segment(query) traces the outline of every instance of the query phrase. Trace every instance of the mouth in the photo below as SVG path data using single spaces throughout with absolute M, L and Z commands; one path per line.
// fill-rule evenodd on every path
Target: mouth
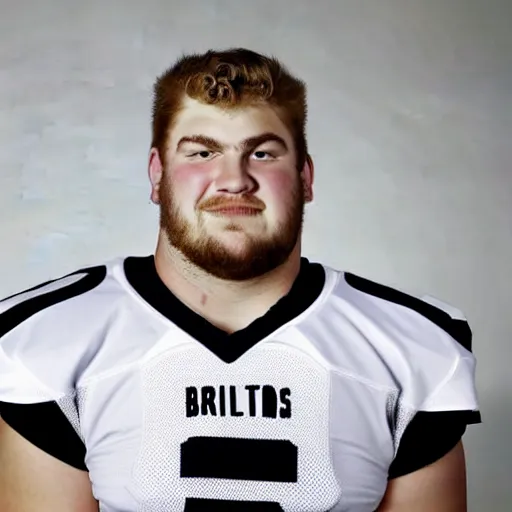
M 253 206 L 243 205 L 227 205 L 223 206 L 218 207 L 205 209 L 206 212 L 211 214 L 215 216 L 255 216 L 260 214 L 262 210 Z

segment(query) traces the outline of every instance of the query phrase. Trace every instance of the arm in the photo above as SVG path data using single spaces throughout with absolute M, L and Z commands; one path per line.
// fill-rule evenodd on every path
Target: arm
M 464 452 L 462 442 L 459 442 L 455 447 L 440 459 L 433 463 L 409 474 L 390 480 L 384 497 L 377 512 L 467 512 L 466 497 L 466 476 Z
M 47 454 L 26 440 L 0 418 L 0 511 L 5 512 L 53 512 L 57 511 L 76 512 L 98 512 L 98 503 L 93 497 L 88 473 L 72 467 Z

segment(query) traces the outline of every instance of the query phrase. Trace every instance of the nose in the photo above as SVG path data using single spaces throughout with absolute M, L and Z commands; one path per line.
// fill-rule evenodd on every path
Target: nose
M 252 176 L 247 171 L 247 167 L 242 159 L 225 155 L 219 169 L 216 179 L 216 187 L 218 192 L 229 194 L 240 194 L 253 192 L 256 188 L 256 183 Z

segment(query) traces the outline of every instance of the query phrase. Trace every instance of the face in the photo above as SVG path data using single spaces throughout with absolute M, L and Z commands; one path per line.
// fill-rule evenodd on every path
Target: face
M 232 111 L 226 111 L 188 99 L 178 117 L 169 138 L 164 167 L 156 149 L 151 151 L 149 171 L 152 187 L 152 200 L 160 205 L 160 226 L 169 244 L 182 253 L 190 262 L 208 273 L 221 279 L 241 281 L 256 278 L 274 269 L 286 261 L 298 243 L 301 232 L 305 202 L 312 199 L 312 167 L 309 161 L 301 171 L 297 169 L 294 143 L 289 130 L 270 107 L 250 107 Z

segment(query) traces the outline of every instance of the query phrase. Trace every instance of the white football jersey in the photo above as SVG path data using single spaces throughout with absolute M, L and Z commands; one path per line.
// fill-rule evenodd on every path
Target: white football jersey
M 159 279 L 152 256 L 120 258 L 97 267 L 87 268 L 0 301 L 0 413 L 4 420 L 32 443 L 66 463 L 87 471 L 102 512 L 194 512 L 199 511 L 372 512 L 379 506 L 389 480 L 418 469 L 445 455 L 460 439 L 467 424 L 480 422 L 474 376 L 476 362 L 471 352 L 471 331 L 462 313 L 433 298 L 417 298 L 354 275 L 302 260 L 301 270 L 289 294 L 249 326 L 231 335 L 219 330 L 178 300 Z

